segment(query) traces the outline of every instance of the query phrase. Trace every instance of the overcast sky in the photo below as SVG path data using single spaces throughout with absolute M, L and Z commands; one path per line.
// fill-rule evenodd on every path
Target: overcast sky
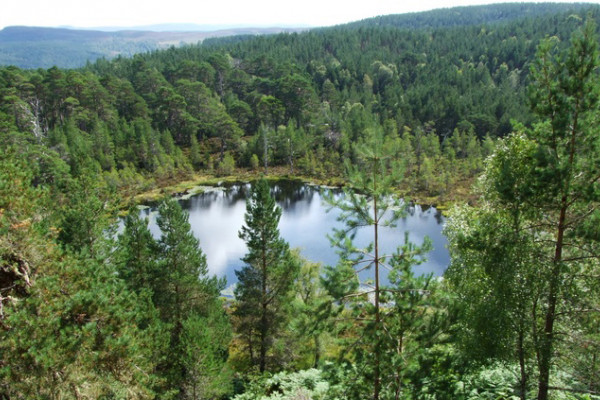
M 327 26 L 354 21 L 375 16 L 420 11 L 464 5 L 472 5 L 505 2 L 513 0 L 420 0 L 416 1 L 394 0 L 207 0 L 5 0 L 0 11 L 0 28 L 13 25 L 42 26 L 104 27 L 113 26 L 127 27 L 167 23 L 190 23 L 204 25 L 282 26 Z

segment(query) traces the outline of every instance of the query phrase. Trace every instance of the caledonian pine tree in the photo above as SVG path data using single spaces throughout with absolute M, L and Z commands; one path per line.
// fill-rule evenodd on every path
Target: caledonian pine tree
M 341 209 L 339 220 L 344 224 L 343 228 L 334 230 L 331 243 L 339 248 L 340 260 L 336 267 L 327 269 L 327 285 L 331 294 L 342 306 L 351 310 L 357 337 L 349 346 L 353 351 L 361 376 L 349 382 L 356 396 L 366 396 L 365 385 L 360 383 L 364 379 L 373 386 L 371 395 L 374 400 L 399 396 L 402 391 L 402 373 L 391 373 L 403 369 L 401 352 L 403 347 L 397 340 L 408 332 L 408 325 L 400 327 L 398 321 L 403 319 L 403 313 L 413 313 L 427 293 L 429 278 L 414 278 L 412 266 L 420 263 L 432 246 L 427 238 L 420 247 L 410 243 L 407 236 L 393 253 L 384 253 L 379 240 L 383 228 L 394 228 L 404 212 L 408 203 L 401 200 L 393 191 L 402 178 L 401 169 L 394 161 L 393 147 L 378 126 L 367 130 L 364 140 L 354 146 L 358 162 L 346 165 L 348 184 L 344 190 L 345 197 L 330 196 L 328 200 L 332 206 Z M 370 229 L 373 240 L 365 247 L 358 247 L 353 240 L 358 229 Z M 360 281 L 358 274 L 367 270 L 372 271 L 370 283 Z M 389 271 L 388 279 L 391 285 L 384 285 L 383 271 Z M 413 292 L 421 295 L 408 300 Z
M 277 368 L 277 358 L 273 351 L 274 344 L 288 320 L 288 313 L 293 297 L 291 292 L 300 269 L 300 264 L 297 258 L 292 256 L 288 244 L 280 235 L 278 227 L 282 211 L 271 195 L 269 185 L 265 178 L 254 183 L 246 205 L 245 224 L 238 234 L 246 243 L 249 252 L 242 258 L 246 266 L 236 272 L 238 284 L 235 290 L 236 304 L 235 316 L 238 320 L 236 331 L 248 353 L 250 364 L 261 372 Z
M 175 394 L 180 398 L 196 398 L 201 394 L 207 397 L 219 395 L 228 390 L 227 383 L 220 380 L 225 377 L 224 364 L 227 358 L 227 348 L 231 335 L 229 323 L 226 317 L 220 295 L 225 282 L 207 274 L 206 258 L 200 247 L 198 239 L 194 237 L 188 219 L 188 215 L 174 199 L 166 199 L 161 203 L 157 220 L 161 235 L 156 244 L 156 265 L 149 273 L 143 269 L 139 270 L 140 276 L 137 280 L 149 280 L 153 301 L 168 332 L 168 350 L 163 354 L 157 367 L 158 374 L 165 380 L 164 397 Z

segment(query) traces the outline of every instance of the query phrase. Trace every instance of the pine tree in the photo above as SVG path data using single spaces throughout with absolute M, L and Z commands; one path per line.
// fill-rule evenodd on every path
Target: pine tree
M 199 169 L 203 162 L 202 156 L 196 135 L 192 135 L 191 137 L 191 141 L 189 157 L 190 162 L 195 170 Z
M 89 175 L 83 175 L 77 178 L 69 180 L 65 189 L 66 193 L 60 208 L 57 208 L 55 217 L 59 228 L 58 241 L 64 246 L 76 251 L 88 250 L 93 252 L 95 243 L 102 240 L 102 233 L 113 222 L 116 212 L 116 197 L 106 189 L 103 181 L 95 180 Z
M 245 223 L 238 236 L 245 241 L 249 251 L 243 259 L 246 264 L 240 271 L 236 271 L 238 282 L 235 292 L 237 307 L 235 314 L 239 319 L 238 334 L 241 335 L 249 352 L 251 363 L 262 372 L 267 371 L 269 353 L 287 318 L 287 308 L 291 302 L 290 291 L 293 286 L 299 270 L 299 263 L 290 253 L 289 245 L 280 235 L 278 227 L 282 212 L 271 195 L 267 180 L 261 179 L 253 185 L 250 197 L 247 201 L 245 219 Z
M 547 285 L 544 290 L 543 299 L 545 306 L 541 311 L 544 316 L 543 329 L 537 338 L 537 348 L 539 373 L 538 400 L 547 400 L 549 391 L 551 367 L 556 356 L 557 335 L 555 325 L 559 318 L 562 300 L 569 298 L 576 288 L 570 283 L 583 271 L 589 271 L 591 264 L 584 262 L 598 257 L 597 246 L 599 239 L 596 228 L 585 224 L 590 216 L 598 217 L 599 213 L 596 206 L 599 199 L 598 180 L 600 175 L 597 127 L 600 82 L 598 76 L 600 64 L 596 27 L 592 20 L 588 20 L 583 28 L 572 36 L 570 49 L 565 53 L 556 55 L 556 46 L 549 40 L 542 43 L 538 50 L 537 61 L 532 68 L 534 82 L 531 88 L 531 99 L 534 110 L 544 121 L 536 125 L 530 135 L 538 142 L 537 169 L 540 175 L 537 181 L 541 207 L 550 216 L 546 228 L 553 236 L 551 263 L 544 266 L 545 273 L 543 277 Z
M 151 296 L 154 294 L 154 287 L 158 272 L 157 267 L 157 244 L 148 227 L 148 221 L 145 219 L 141 219 L 137 207 L 131 207 L 124 221 L 124 230 L 119 236 L 117 265 L 120 271 L 120 275 L 134 291 L 138 292 L 145 291 L 149 291 Z
M 158 259 L 157 276 L 153 283 L 154 301 L 162 319 L 170 328 L 170 347 L 159 368 L 168 383 L 166 390 L 177 391 L 182 398 L 190 394 L 185 391 L 195 387 L 204 379 L 198 372 L 205 366 L 206 373 L 218 375 L 226 358 L 226 351 L 229 325 L 222 321 L 224 312 L 219 296 L 225 282 L 209 276 L 205 256 L 200 248 L 198 239 L 194 237 L 188 219 L 188 215 L 174 199 L 167 199 L 160 204 L 157 222 L 162 234 L 158 242 Z M 209 357 L 201 352 L 192 351 L 200 338 L 212 335 L 214 327 L 224 332 L 219 335 L 221 341 L 214 343 Z M 210 366 L 204 364 L 204 358 L 213 360 Z M 204 331 L 196 330 L 200 325 Z
M 367 130 L 365 141 L 354 147 L 359 160 L 355 165 L 346 164 L 348 184 L 342 197 L 328 197 L 329 204 L 342 210 L 339 220 L 345 224 L 344 229 L 335 229 L 331 243 L 339 248 L 340 260 L 338 266 L 327 270 L 328 287 L 332 296 L 344 304 L 347 300 L 351 301 L 355 317 L 360 325 L 360 342 L 367 345 L 353 345 L 361 368 L 365 370 L 373 386 L 372 399 L 379 400 L 383 387 L 399 387 L 397 382 L 382 382 L 382 373 L 384 366 L 390 366 L 398 349 L 387 337 L 396 318 L 392 317 L 391 324 L 386 321 L 387 316 L 381 305 L 391 300 L 398 304 L 408 293 L 402 288 L 412 286 L 411 290 L 423 290 L 428 281 L 418 282 L 413 279 L 411 267 L 419 263 L 430 249 L 430 241 L 426 239 L 422 246 L 416 246 L 406 241 L 392 254 L 383 254 L 378 241 L 384 227 L 392 228 L 403 213 L 407 203 L 402 202 L 393 192 L 401 177 L 400 168 L 394 162 L 393 148 L 387 146 L 381 129 Z M 353 241 L 356 230 L 365 227 L 372 229 L 373 241 L 365 248 L 357 248 Z M 360 285 L 358 273 L 372 268 L 374 285 Z M 390 269 L 390 282 L 397 286 L 385 287 L 381 282 L 383 268 Z

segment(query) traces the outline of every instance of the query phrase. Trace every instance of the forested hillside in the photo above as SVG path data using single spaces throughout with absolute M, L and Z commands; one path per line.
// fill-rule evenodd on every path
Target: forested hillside
M 511 118 L 529 125 L 532 117 L 526 104 L 525 88 L 528 82 L 528 68 L 540 38 L 557 35 L 563 44 L 581 20 L 569 12 L 536 19 L 523 19 L 506 24 L 408 31 L 389 27 L 334 28 L 299 34 L 284 34 L 223 43 L 214 42 L 108 61 L 102 60 L 82 70 L 22 70 L 12 67 L 2 68 L 3 108 L 14 130 L 33 133 L 68 163 L 73 174 L 87 167 L 104 176 L 111 186 L 139 190 L 202 168 L 227 173 L 235 166 L 284 165 L 305 175 L 328 176 L 339 174 L 342 159 L 354 157 L 351 143 L 358 142 L 368 126 L 381 125 L 409 161 L 407 168 L 415 185 L 434 195 L 444 194 L 453 183 L 481 168 L 474 159 L 489 151 L 479 145 L 512 131 Z M 446 175 L 433 174 L 434 170 L 451 171 Z
M 387 26 L 404 29 L 434 29 L 463 26 L 492 25 L 525 19 L 531 19 L 548 16 L 554 14 L 570 12 L 591 6 L 590 4 L 580 3 L 536 3 L 523 3 L 515 4 L 505 3 L 492 5 L 446 8 L 423 12 L 380 16 L 351 23 L 345 26 L 350 27 L 357 27 L 374 25 Z
M 600 391 L 598 204 L 600 143 L 597 133 L 599 103 L 598 6 L 530 5 L 516 4 L 386 17 L 301 33 L 207 40 L 202 44 L 98 61 L 79 69 L 21 69 L 10 65 L 0 69 L 0 399 L 156 398 L 165 399 L 460 399 L 515 398 L 598 399 Z M 280 213 L 263 179 L 253 185 L 240 235 L 248 247 L 233 301 L 220 298 L 225 282 L 209 275 L 205 257 L 178 202 L 161 198 L 157 223 L 161 233 L 154 237 L 133 206 L 117 232 L 117 215 L 135 194 L 182 181 L 210 177 L 271 175 L 275 173 L 328 182 L 345 182 L 345 196 L 327 200 L 341 209 L 344 228 L 329 235 L 341 258 L 338 265 L 324 266 L 304 260 L 279 236 Z M 379 254 L 378 229 L 398 221 L 406 210 L 398 195 L 434 201 L 470 202 L 451 211 L 446 231 L 453 260 L 445 277 L 420 276 L 413 271 L 429 248 L 428 240 L 418 247 L 405 238 L 393 254 Z M 351 232 L 361 225 L 373 231 L 374 243 L 364 250 L 355 246 Z M 370 267 L 376 278 L 366 289 L 353 278 L 362 267 Z M 389 269 L 389 285 L 379 281 L 379 269 Z
M 76 68 L 81 67 L 100 58 L 109 59 L 119 56 L 130 57 L 137 53 L 141 53 L 186 44 L 202 42 L 206 38 L 236 35 L 249 35 L 272 34 L 283 32 L 297 32 L 303 29 L 286 28 L 238 28 L 207 31 L 175 31 L 127 30 L 111 31 L 89 30 L 66 28 L 54 28 L 15 26 L 10 26 L 0 30 L 0 65 L 4 66 L 11 65 L 32 69 L 56 66 L 63 68 Z

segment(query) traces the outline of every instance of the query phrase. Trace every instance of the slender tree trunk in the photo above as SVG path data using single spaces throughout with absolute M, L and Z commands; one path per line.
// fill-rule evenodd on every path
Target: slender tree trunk
M 294 158 L 293 145 L 291 139 L 288 138 L 289 150 L 289 154 L 288 158 L 290 167 L 290 174 L 294 175 Z
M 401 391 L 402 385 L 402 371 L 400 368 L 397 372 L 396 377 L 395 399 L 395 400 L 399 400 L 400 398 Z M 403 351 L 403 333 L 402 333 L 399 338 L 398 340 L 397 351 L 398 356 L 401 356 Z M 402 330 L 401 328 L 401 332 L 403 332 L 403 328 Z M 402 323 L 401 321 L 401 325 L 402 327 Z
M 548 400 L 550 370 L 551 366 L 554 340 L 554 324 L 556 317 L 556 308 L 558 297 L 558 288 L 561 271 L 563 241 L 564 235 L 567 204 L 567 197 L 563 196 L 562 201 L 563 205 L 560 212 L 559 222 L 555 252 L 551 274 L 548 296 L 548 304 L 546 312 L 544 330 L 541 345 L 539 360 L 538 400 Z
M 267 345 L 266 341 L 267 337 L 266 333 L 267 325 L 267 320 L 266 316 L 267 306 L 264 302 L 262 306 L 261 327 L 260 338 L 261 342 L 260 347 L 260 351 L 259 370 L 261 373 L 265 371 L 266 367 L 266 349 Z
M 556 279 L 553 278 L 551 284 L 548 302 L 548 308 L 546 314 L 544 330 L 544 335 L 541 341 L 541 346 L 539 360 L 538 400 L 548 400 L 549 380 L 551 364 L 553 348 L 553 330 L 555 319 L 555 311 L 557 299 L 556 286 Z M 560 266 L 556 265 L 554 271 L 558 270 Z
M 597 372 L 596 369 L 598 368 L 596 367 L 597 361 L 597 355 L 595 352 L 592 356 L 592 360 L 591 371 L 589 381 L 589 388 L 591 391 L 595 391 L 597 387 L 594 387 L 600 383 L 595 381 L 595 376 Z
M 253 328 L 249 328 L 247 340 L 248 340 L 248 348 L 251 365 L 254 365 L 256 361 L 254 354 L 254 345 L 253 347 L 254 339 L 252 329 Z
M 314 368 L 317 368 L 319 364 L 320 360 L 320 349 L 321 345 L 320 341 L 319 336 L 318 334 L 315 334 L 314 338 L 315 352 L 314 357 L 315 355 Z
M 267 336 L 268 323 L 267 318 L 267 280 L 266 271 L 267 265 L 266 254 L 266 250 L 263 246 L 262 253 L 262 258 L 261 262 L 262 272 L 261 303 L 262 309 L 261 313 L 260 336 L 260 347 L 259 370 L 261 373 L 265 371 L 266 367 L 266 352 L 267 342 L 266 344 Z
M 377 191 L 376 170 L 374 167 L 374 192 L 375 194 L 373 198 L 374 220 L 374 236 L 375 268 L 375 310 L 376 314 L 375 325 L 375 354 L 374 377 L 374 389 L 373 400 L 379 400 L 380 384 L 380 374 L 381 350 L 378 336 L 381 328 L 381 322 L 379 298 L 380 290 L 379 283 L 379 266 L 378 243 L 378 218 Z
M 520 371 L 520 396 L 521 400 L 526 400 L 527 386 L 527 375 L 525 362 L 524 345 L 524 333 L 522 324 L 520 324 L 519 334 L 518 341 L 518 351 Z
M 220 160 L 221 162 L 224 160 L 224 156 L 226 145 L 225 138 L 222 137 L 220 141 Z
M 263 154 L 263 161 L 264 165 L 265 175 L 268 175 L 268 141 L 266 128 L 265 128 L 263 139 L 263 149 L 264 147 Z

